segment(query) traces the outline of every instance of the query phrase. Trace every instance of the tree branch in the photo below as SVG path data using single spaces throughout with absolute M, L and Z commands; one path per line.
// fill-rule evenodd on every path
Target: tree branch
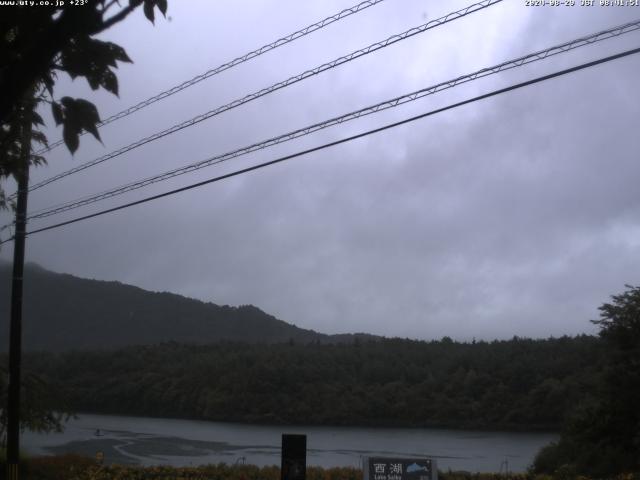
M 108 19 L 105 19 L 101 27 L 98 31 L 92 33 L 92 35 L 99 33 L 109 28 L 113 25 L 123 20 L 136 8 L 141 4 L 139 3 L 134 3 L 126 7 L 118 13 Z
M 120 5 L 119 0 L 111 0 L 109 3 L 102 8 L 102 14 L 104 15 L 112 6 L 116 4 Z

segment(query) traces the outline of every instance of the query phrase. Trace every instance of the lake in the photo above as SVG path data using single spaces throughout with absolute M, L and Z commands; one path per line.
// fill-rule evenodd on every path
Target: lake
M 21 442 L 24 450 L 37 456 L 72 452 L 94 457 L 98 451 L 103 452 L 106 463 L 188 466 L 223 462 L 228 464 L 245 463 L 261 466 L 280 464 L 280 446 L 282 433 L 307 434 L 307 464 L 325 467 L 344 466 L 360 468 L 362 456 L 427 456 L 435 458 L 439 469 L 463 470 L 475 472 L 496 472 L 502 470 L 521 472 L 525 470 L 541 447 L 558 438 L 552 433 L 520 433 L 430 429 L 295 426 L 291 427 L 237 424 L 215 422 L 83 414 L 69 421 L 63 433 L 45 434 L 24 433 Z

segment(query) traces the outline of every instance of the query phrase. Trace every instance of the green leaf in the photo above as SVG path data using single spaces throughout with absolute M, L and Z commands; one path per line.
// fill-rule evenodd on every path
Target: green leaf
M 96 70 L 101 69 L 107 69 L 110 67 L 117 68 L 117 64 L 115 56 L 111 50 L 109 50 L 100 52 L 96 55 L 95 60 L 96 66 Z
M 62 52 L 60 63 L 62 67 L 71 77 L 84 76 L 92 89 L 95 90 L 102 86 L 115 93 L 114 88 L 117 82 L 114 82 L 111 68 L 117 68 L 117 61 L 132 62 L 123 48 L 115 44 L 94 39 L 79 37 Z
M 87 73 L 86 78 L 92 90 L 96 90 L 99 88 L 100 84 L 100 77 L 97 73 L 92 72 L 88 74 Z
M 103 74 L 101 81 L 101 85 L 108 91 L 118 96 L 118 81 L 117 77 L 113 71 L 109 70 Z
M 167 5 L 167 0 L 156 0 L 156 4 L 158 8 L 165 17 L 166 17 Z
M 154 0 L 144 0 L 143 11 L 148 20 L 154 23 Z
M 63 111 L 63 118 L 62 122 L 65 127 L 69 127 L 73 131 L 79 133 L 82 127 L 81 121 L 79 119 L 75 107 L 75 100 L 70 97 L 64 97 L 61 99 L 61 103 L 64 108 Z
M 102 142 L 99 132 L 96 125 L 94 124 L 87 124 L 84 128 L 95 137 L 98 141 Z
M 62 107 L 58 103 L 54 101 L 51 106 L 52 106 L 52 114 L 57 127 L 59 125 L 63 122 L 63 116 Z
M 133 63 L 133 62 L 126 52 L 122 47 L 118 45 L 113 43 L 109 43 L 110 47 L 115 59 L 122 62 Z
M 99 115 L 97 109 L 94 104 L 82 99 L 76 99 L 74 108 L 76 116 L 81 127 L 93 135 L 96 139 L 101 140 L 97 127 L 97 125 L 100 121 Z
M 67 147 L 73 155 L 77 151 L 79 144 L 79 138 L 78 131 L 74 129 L 71 125 L 65 124 L 63 130 L 63 139 Z
M 46 165 L 46 160 L 43 156 L 37 155 L 32 155 L 31 158 L 31 165 L 38 166 L 42 165 Z
M 62 105 L 66 108 L 72 108 L 75 100 L 73 98 L 66 96 L 64 97 L 62 97 L 60 101 Z
M 82 99 L 75 99 L 75 103 L 73 107 L 80 116 L 82 123 L 87 122 L 95 123 L 99 123 L 100 121 L 99 115 L 96 106 L 92 103 L 86 100 Z
M 46 137 L 42 132 L 38 131 L 32 131 L 31 136 L 31 140 L 41 144 L 42 145 L 48 146 L 48 142 Z
M 45 125 L 42 118 L 36 111 L 32 112 L 32 121 L 33 125 Z
M 54 83 L 53 76 L 50 74 L 44 76 L 42 80 L 46 88 L 50 95 L 51 96 L 53 96 L 53 89 Z
M 97 140 L 101 141 L 97 126 L 100 121 L 99 115 L 97 109 L 93 103 L 83 99 L 74 99 L 70 97 L 64 97 L 60 100 L 63 107 L 63 114 L 62 123 L 64 124 L 63 131 L 63 138 L 69 150 L 73 153 L 77 150 L 79 143 L 79 135 L 83 129 L 92 134 Z

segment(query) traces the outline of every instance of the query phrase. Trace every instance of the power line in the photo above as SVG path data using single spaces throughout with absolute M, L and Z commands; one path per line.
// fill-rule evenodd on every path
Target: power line
M 29 235 L 54 229 L 117 211 L 203 186 L 279 163 L 374 134 L 449 110 L 478 101 L 568 74 L 628 56 L 640 53 L 640 48 L 636 48 L 549 74 L 516 84 L 440 108 L 374 129 L 335 141 L 259 164 L 166 192 L 148 197 L 139 200 L 59 223 L 27 232 Z M 5 243 L 13 239 L 10 238 L 0 243 Z
M 390 37 L 382 41 L 375 43 L 295 76 L 294 76 L 212 110 L 159 132 L 86 163 L 44 180 L 31 186 L 30 191 L 38 189 L 53 182 L 91 167 L 128 152 L 141 146 L 194 125 L 210 118 L 291 85 L 348 62 L 444 24 L 476 12 L 498 3 L 503 0 L 484 0 L 467 7 Z
M 125 117 L 150 105 L 175 94 L 202 81 L 238 65 L 321 29 L 344 18 L 362 11 L 385 0 L 367 0 L 356 5 L 345 9 L 320 21 L 305 27 L 297 31 L 229 61 L 192 78 L 184 82 L 117 113 L 100 122 L 97 126 L 101 127 Z M 64 143 L 62 138 L 37 152 L 40 155 L 49 151 Z M 87 132 L 83 130 L 82 135 Z
M 614 27 L 510 60 L 410 93 L 336 117 L 222 154 L 163 173 L 92 195 L 32 213 L 28 218 L 33 219 L 43 218 L 94 203 L 188 173 L 310 134 L 326 128 L 407 103 L 455 86 L 507 70 L 528 64 L 587 45 L 635 31 L 640 30 L 640 18 L 638 20 Z

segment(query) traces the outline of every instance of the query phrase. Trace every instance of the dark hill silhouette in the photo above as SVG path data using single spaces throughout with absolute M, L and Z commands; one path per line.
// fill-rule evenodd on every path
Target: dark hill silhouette
M 186 343 L 204 344 L 226 340 L 252 343 L 305 342 L 335 343 L 350 342 L 356 338 L 371 339 L 375 337 L 366 334 L 328 335 L 297 327 L 276 318 L 251 305 L 235 307 L 204 302 L 168 292 L 152 292 L 118 282 L 91 280 L 49 271 L 35 264 L 27 264 L 25 268 L 23 342 L 23 349 L 33 351 L 39 350 L 52 351 L 109 349 L 133 345 L 146 345 L 172 341 Z M 8 330 L 11 266 L 4 261 L 0 266 L 0 339 L 8 339 Z M 8 340 L 0 341 L 0 351 L 8 350 Z

